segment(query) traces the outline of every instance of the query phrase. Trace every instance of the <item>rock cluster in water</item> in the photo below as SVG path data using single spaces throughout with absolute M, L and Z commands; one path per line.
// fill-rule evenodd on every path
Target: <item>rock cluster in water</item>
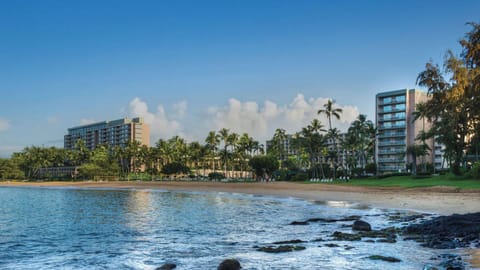
M 456 214 L 449 216 L 443 216 L 437 217 L 419 224 L 413 224 L 404 228 L 403 233 L 406 237 L 405 240 L 414 240 L 421 243 L 423 246 L 438 249 L 450 249 L 468 247 L 472 245 L 480 248 L 480 212 L 478 213 L 466 214 L 462 215 Z

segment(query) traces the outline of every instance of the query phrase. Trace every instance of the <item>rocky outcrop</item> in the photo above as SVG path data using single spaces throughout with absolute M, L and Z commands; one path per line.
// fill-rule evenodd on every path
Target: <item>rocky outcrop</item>
M 443 216 L 437 217 L 419 224 L 412 224 L 403 229 L 403 233 L 406 237 L 405 240 L 414 240 L 421 243 L 424 246 L 439 249 L 450 249 L 469 246 L 472 244 L 480 248 L 480 213 L 460 215 L 456 214 L 449 216 Z

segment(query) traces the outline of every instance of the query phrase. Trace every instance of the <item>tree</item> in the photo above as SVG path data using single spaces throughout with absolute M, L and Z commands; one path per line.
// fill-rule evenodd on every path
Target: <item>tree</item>
M 272 156 L 267 156 L 263 155 L 261 156 L 256 156 L 251 159 L 250 158 L 249 164 L 250 166 L 253 170 L 258 179 L 270 176 L 274 171 L 278 169 L 278 162 L 276 158 Z
M 417 175 L 417 157 L 421 157 L 424 156 L 428 153 L 428 145 L 419 145 L 413 144 L 415 145 L 409 145 L 407 148 L 407 154 L 411 155 L 412 157 L 412 173 L 413 175 Z
M 166 164 L 162 169 L 162 173 L 169 175 L 176 174 L 174 175 L 181 174 L 189 174 L 190 172 L 190 171 L 189 167 L 182 163 L 177 161 L 174 161 L 174 162 Z
M 286 132 L 285 129 L 277 128 L 272 138 L 271 142 L 271 146 L 269 150 L 272 153 L 268 153 L 277 156 L 279 160 L 285 160 L 288 153 L 285 152 L 285 150 L 284 143 L 287 138 Z
M 224 148 L 222 152 L 221 153 L 222 158 L 223 156 L 224 172 L 225 177 L 227 173 L 228 149 L 229 143 L 229 138 L 230 132 L 229 134 L 229 129 L 223 128 L 218 132 L 219 139 L 224 142 L 223 143 Z
M 82 176 L 88 178 L 93 178 L 96 176 L 110 176 L 119 175 L 120 171 L 120 168 L 116 162 L 114 156 L 110 154 L 108 149 L 106 146 L 100 145 L 93 151 L 88 161 L 79 167 L 79 171 Z
M 424 70 L 417 76 L 417 85 L 427 88 L 430 98 L 426 103 L 426 116 L 432 120 L 431 136 L 435 136 L 437 141 L 445 146 L 445 154 L 450 160 L 453 173 L 457 175 L 461 174 L 460 168 L 464 159 L 464 153 L 468 145 L 467 138 L 476 132 L 480 124 L 480 25 L 475 23 L 468 23 L 473 29 L 466 34 L 465 38 L 460 41 L 462 51 L 460 55 L 456 56 L 450 51 L 447 52 L 444 62 L 444 66 L 443 70 L 437 65 L 431 62 L 427 63 Z
M 327 118 L 329 123 L 329 129 L 331 132 L 332 128 L 332 120 L 331 122 L 332 117 L 335 117 L 338 121 L 340 118 L 341 113 L 342 115 L 343 110 L 340 108 L 334 108 L 334 102 L 330 98 L 325 105 L 324 103 L 324 109 L 322 109 L 318 110 L 317 114 L 322 115 L 322 114 L 326 115 Z M 336 165 L 337 161 L 336 158 L 334 161 L 333 176 L 334 180 L 336 177 Z M 332 137 L 334 149 L 335 152 L 338 152 L 336 142 L 336 138 Z
M 207 149 L 209 150 L 212 164 L 212 171 L 215 172 L 215 161 L 218 144 L 220 143 L 220 140 L 215 131 L 210 131 L 208 134 L 207 138 L 205 140 Z

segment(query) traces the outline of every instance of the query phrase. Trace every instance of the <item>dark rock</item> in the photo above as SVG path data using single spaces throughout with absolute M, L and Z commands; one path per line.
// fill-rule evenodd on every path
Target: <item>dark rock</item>
M 387 227 L 389 228 L 379 229 L 381 230 L 364 231 L 359 233 L 362 237 L 379 238 L 396 238 L 396 236 L 397 230 L 393 227 Z
M 351 215 L 353 216 L 349 216 L 342 218 L 338 219 L 324 218 L 311 218 L 306 221 L 308 222 L 315 222 L 332 223 L 337 222 L 354 221 L 358 220 L 362 217 L 355 215 Z
M 307 225 L 310 223 L 307 221 L 294 221 L 289 224 L 290 225 Z
M 368 259 L 373 260 L 380 260 L 388 262 L 393 262 L 391 263 L 397 262 L 401 262 L 401 260 L 393 257 L 389 257 L 380 255 L 372 255 L 368 257 Z
M 334 240 L 341 241 L 357 241 L 361 240 L 362 236 L 358 234 L 354 234 L 344 233 L 336 231 L 337 232 L 334 232 L 332 236 L 333 236 Z
M 329 248 L 338 247 L 340 246 L 338 245 L 333 243 L 329 243 L 324 245 L 327 247 L 331 247 Z
M 316 238 L 318 239 L 314 239 L 313 242 L 318 242 L 325 241 L 325 240 L 321 238 Z
M 296 240 L 281 241 L 277 242 L 273 242 L 273 244 L 277 244 L 279 245 L 286 244 L 291 244 L 302 243 L 306 242 L 299 239 L 294 239 Z
M 283 245 L 281 246 L 275 247 L 273 246 L 261 247 L 256 250 L 259 251 L 265 252 L 269 253 L 280 253 L 287 252 L 298 251 L 306 249 L 306 248 L 302 246 L 292 245 Z
M 382 243 L 396 243 L 397 241 L 393 238 L 382 238 L 380 239 L 379 239 L 375 242 Z
M 174 269 L 176 268 L 176 264 L 171 263 L 168 263 L 164 264 L 161 266 L 155 269 L 158 270 L 169 270 Z
M 369 243 L 375 243 L 375 241 L 370 239 L 369 240 L 365 240 L 364 242 Z
M 371 231 L 371 225 L 368 223 L 364 221 L 360 220 L 357 220 L 353 223 L 352 228 L 353 230 L 362 231 Z
M 456 214 L 449 216 L 443 216 L 437 217 L 419 224 L 413 224 L 405 228 L 403 232 L 406 236 L 413 235 L 419 237 L 418 241 L 423 243 L 424 246 L 432 248 L 443 249 L 447 249 L 465 247 L 480 240 L 480 212 L 478 213 L 460 215 Z
M 223 261 L 222 261 L 217 268 L 217 270 L 240 270 L 241 268 L 241 266 L 238 260 L 234 259 L 227 259 Z
M 348 245 L 344 246 L 345 250 L 350 250 L 355 248 L 352 246 L 346 246 Z

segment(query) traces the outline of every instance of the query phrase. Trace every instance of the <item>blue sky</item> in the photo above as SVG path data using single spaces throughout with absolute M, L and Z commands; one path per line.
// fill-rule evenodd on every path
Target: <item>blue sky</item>
M 139 1 L 3 1 L 0 10 L 0 157 L 29 145 L 60 145 L 68 127 L 95 121 L 121 118 L 125 116 L 143 116 L 152 123 L 152 140 L 177 134 L 201 141 L 208 130 L 226 126 L 238 132 L 248 131 L 263 141 L 276 127 L 283 127 L 292 131 L 311 120 L 313 113 L 326 98 L 332 98 L 346 110 L 345 120 L 336 124 L 346 126 L 358 111 L 373 118 L 375 94 L 380 91 L 415 87 L 415 78 L 430 58 L 439 63 L 447 49 L 459 50 L 458 40 L 470 29 L 464 24 L 469 21 L 479 22 L 480 1 Z

